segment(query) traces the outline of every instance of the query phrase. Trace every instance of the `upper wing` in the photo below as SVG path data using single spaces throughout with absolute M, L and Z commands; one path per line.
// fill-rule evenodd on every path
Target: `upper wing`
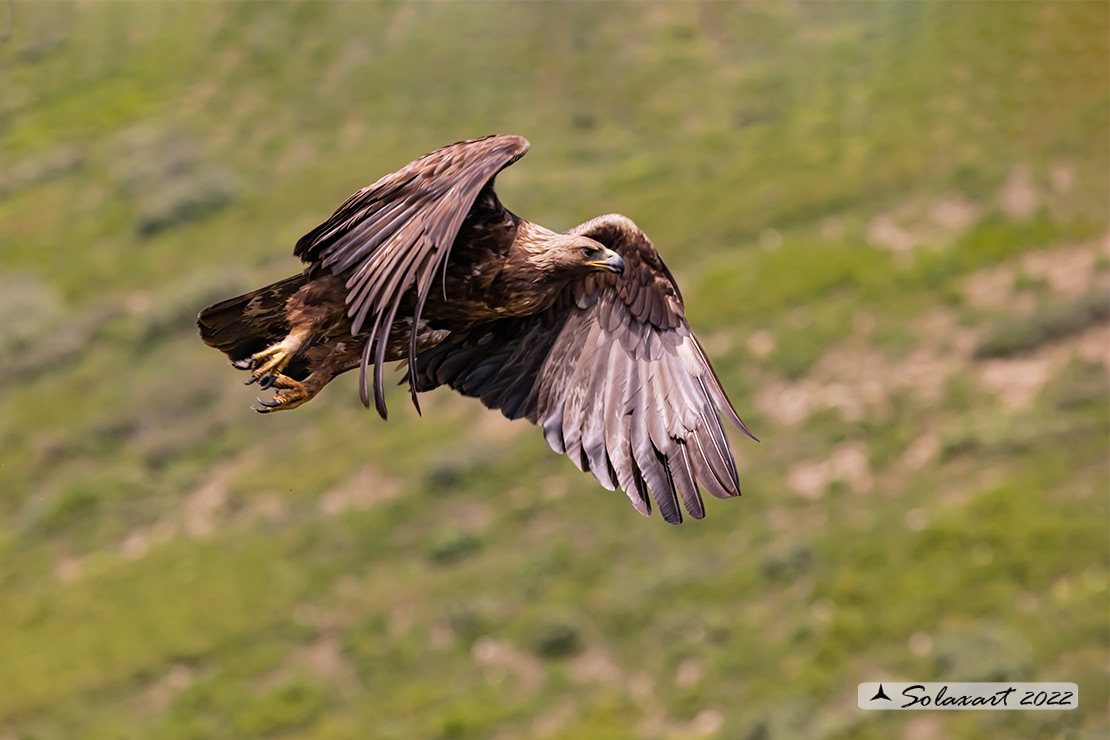
M 499 321 L 456 334 L 418 356 L 414 374 L 419 391 L 445 384 L 515 418 L 524 417 L 541 426 L 546 439 L 555 452 L 566 453 L 580 469 L 589 471 L 610 491 L 619 485 L 642 514 L 650 513 L 649 491 L 667 522 L 681 523 L 680 497 L 690 515 L 699 519 L 705 514 L 697 484 L 719 497 L 740 495 L 737 472 L 719 413 L 754 440 L 732 406 L 686 319 L 681 294 L 648 238 L 624 216 L 605 216 L 573 229 L 573 233 L 589 236 L 621 254 L 627 268 L 622 276 L 595 273 L 566 294 L 561 303 L 535 317 Z
M 491 184 L 496 174 L 525 154 L 530 144 L 520 136 L 501 135 L 461 142 L 434 151 L 352 195 L 328 220 L 299 240 L 293 253 L 306 262 L 321 265 L 346 278 L 348 314 L 353 320 L 352 333 L 357 335 L 369 320 L 370 338 L 363 353 L 360 392 L 364 404 L 369 405 L 366 373 L 372 346 L 375 352 L 374 387 L 377 410 L 385 418 L 382 370 L 388 333 L 406 292 L 415 285 L 418 291 L 413 323 L 415 327 L 437 272 L 441 274 L 460 228 L 482 190 Z M 510 218 L 489 187 L 487 203 L 491 218 Z M 409 359 L 415 358 L 415 331 Z

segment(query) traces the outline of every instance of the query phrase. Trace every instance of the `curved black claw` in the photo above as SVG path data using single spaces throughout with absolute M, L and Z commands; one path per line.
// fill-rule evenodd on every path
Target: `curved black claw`
M 273 386 L 276 380 L 276 376 L 271 374 L 260 376 L 259 381 L 259 385 L 262 390 L 267 390 Z
M 271 401 L 263 401 L 260 397 L 256 397 L 257 402 L 263 406 L 269 409 L 277 408 L 283 404 L 279 401 L 275 400 Z
M 258 381 L 258 378 L 252 375 L 248 380 L 244 381 L 244 385 L 248 385 L 248 386 Z

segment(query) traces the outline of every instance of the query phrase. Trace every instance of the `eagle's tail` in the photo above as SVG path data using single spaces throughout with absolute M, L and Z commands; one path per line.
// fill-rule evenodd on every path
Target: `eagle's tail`
M 246 369 L 253 355 L 282 340 L 290 330 L 286 314 L 286 302 L 308 281 L 303 274 L 298 274 L 243 295 L 225 300 L 204 309 L 199 313 L 197 323 L 201 338 L 208 345 L 225 353 L 236 367 Z

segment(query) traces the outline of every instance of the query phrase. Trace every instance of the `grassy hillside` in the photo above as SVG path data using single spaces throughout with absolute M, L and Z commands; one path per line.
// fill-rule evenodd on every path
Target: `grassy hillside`
M 13 3 L 11 37 L 0 45 L 0 696 L 2 740 L 269 738 L 876 739 L 1105 737 L 1108 729 L 1108 315 L 1110 311 L 1110 10 L 1103 1 L 1003 3 Z M 742 417 L 764 444 L 733 437 L 745 496 L 707 504 L 708 518 L 676 527 L 646 519 L 548 449 L 538 432 L 445 391 L 427 395 L 419 418 L 397 388 L 388 424 L 359 406 L 354 377 L 342 377 L 304 409 L 263 418 L 248 410 L 254 391 L 195 335 L 195 312 L 205 304 L 298 271 L 291 245 L 356 189 L 439 145 L 496 131 L 527 135 L 533 151 L 498 180 L 510 209 L 557 230 L 617 210 L 647 230 L 682 285 L 690 315 Z M 1073 712 L 868 713 L 855 708 L 856 684 L 879 680 L 1074 680 L 1081 706 Z

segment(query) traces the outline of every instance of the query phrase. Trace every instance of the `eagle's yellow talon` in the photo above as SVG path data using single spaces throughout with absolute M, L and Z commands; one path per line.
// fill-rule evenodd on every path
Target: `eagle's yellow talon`
M 303 341 L 303 337 L 291 334 L 283 340 L 268 347 L 252 356 L 250 365 L 252 377 L 247 383 L 260 382 L 261 388 L 266 389 L 275 385 L 277 379 L 301 347 Z
M 282 345 L 278 343 L 254 355 L 253 360 L 254 368 L 251 374 L 256 380 L 268 375 L 278 375 L 286 367 L 292 356 Z
M 278 375 L 270 385 L 278 390 L 272 401 L 264 401 L 260 398 L 256 399 L 262 408 L 252 407 L 257 413 L 269 413 L 273 411 L 284 410 L 295 408 L 310 400 L 310 395 L 302 383 L 285 375 Z

